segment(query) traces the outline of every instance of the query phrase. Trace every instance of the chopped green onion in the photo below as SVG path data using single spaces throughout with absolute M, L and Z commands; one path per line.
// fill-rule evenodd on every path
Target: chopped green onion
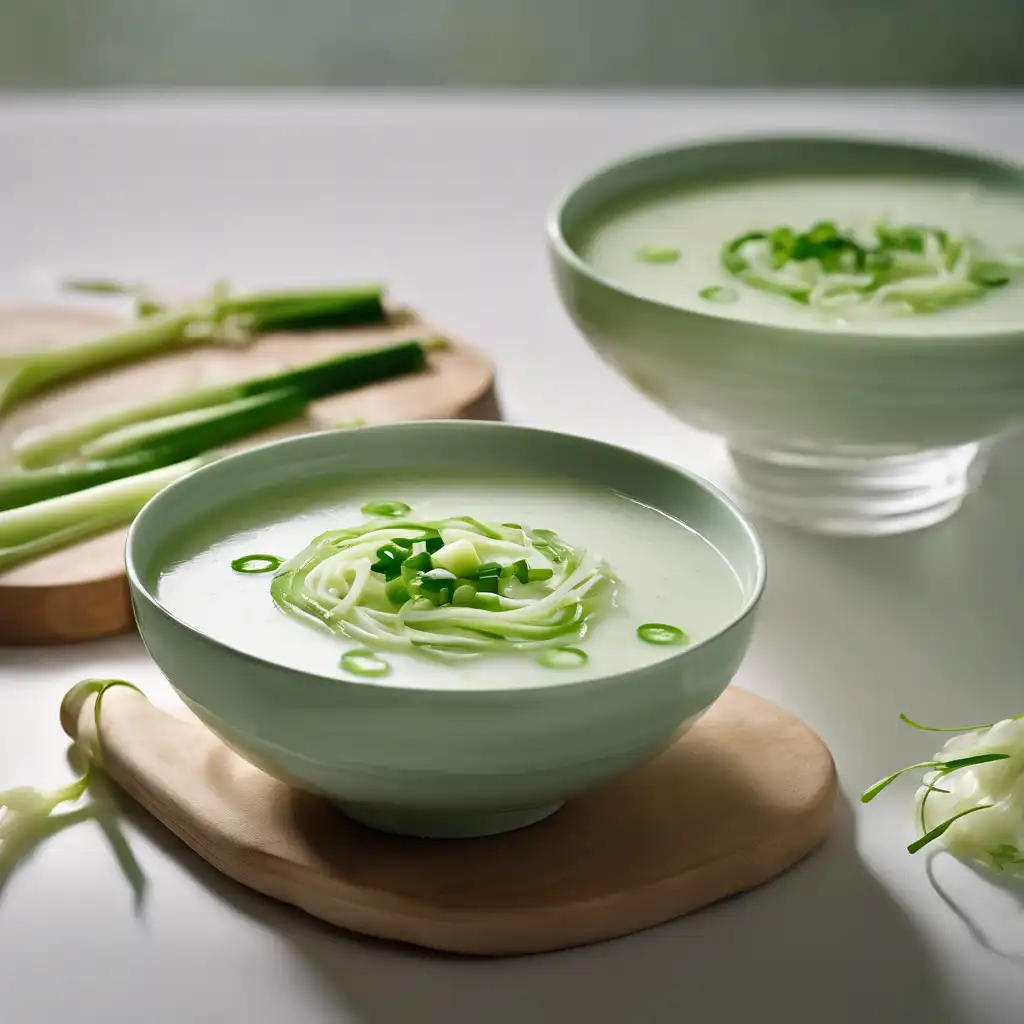
M 409 557 L 409 550 L 403 545 L 392 543 L 378 548 L 376 552 L 377 561 L 371 565 L 371 571 L 382 574 L 388 582 L 402 576 L 402 567 Z
M 528 563 L 525 559 L 518 559 L 512 566 L 512 570 L 515 577 L 520 583 L 525 584 L 529 582 L 529 575 L 530 571 Z
M 569 669 L 581 667 L 587 662 L 588 656 L 584 651 L 573 647 L 556 647 L 542 651 L 537 660 L 544 667 L 555 669 Z
M 740 299 L 739 293 L 735 289 L 718 285 L 707 287 L 699 291 L 699 297 L 708 301 L 724 304 L 734 303 Z
M 532 588 L 511 596 L 500 594 L 504 567 L 511 573 L 520 562 L 529 582 L 529 560 L 542 557 L 524 529 L 511 541 L 503 528 L 481 522 L 471 545 L 482 560 L 471 571 L 490 573 L 475 579 L 434 563 L 431 553 L 419 549 L 433 539 L 443 545 L 440 531 L 453 529 L 453 519 L 415 523 L 374 519 L 356 527 L 325 532 L 287 562 L 271 581 L 271 596 L 279 608 L 372 650 L 416 653 L 449 660 L 488 654 L 544 650 L 583 639 L 593 619 L 613 604 L 617 582 L 603 562 L 592 553 L 572 548 L 553 535 L 549 540 L 567 554 L 557 570 L 541 571 Z M 514 556 L 506 568 L 497 560 Z
M 356 648 L 345 653 L 342 657 L 340 663 L 342 669 L 355 675 L 372 678 L 378 678 L 386 676 L 390 673 L 391 668 L 388 662 L 370 650 L 362 648 Z
M 361 511 L 364 515 L 383 517 L 403 517 L 411 512 L 411 506 L 398 501 L 379 500 L 366 503 L 362 506 Z
M 410 580 L 418 574 L 430 571 L 433 567 L 433 562 L 429 553 L 425 552 L 412 555 L 405 559 L 402 565 L 402 575 L 406 580 Z
M 488 577 L 492 577 L 496 578 L 501 575 L 502 567 L 501 563 L 494 561 L 490 561 L 479 564 L 466 575 L 473 579 L 482 579 Z
M 801 234 L 786 226 L 743 234 L 722 246 L 721 265 L 746 286 L 820 308 L 846 314 L 855 311 L 882 313 L 931 313 L 981 299 L 988 290 L 1009 284 L 1015 265 L 1010 254 L 998 259 L 983 258 L 978 245 L 969 239 L 952 239 L 944 229 L 922 225 L 876 226 L 872 243 L 865 244 L 830 221 L 820 221 Z
M 442 589 L 451 584 L 457 578 L 454 574 L 445 569 L 435 568 L 423 573 L 421 580 L 423 588 L 428 591 L 437 591 Z
M 263 554 L 253 554 L 234 559 L 231 563 L 231 567 L 235 572 L 247 574 L 259 574 L 276 571 L 283 563 L 282 559 L 275 556 Z
M 679 645 L 689 643 L 689 638 L 683 630 L 675 626 L 658 623 L 647 623 L 639 626 L 636 631 L 639 638 L 644 642 L 656 645 Z
M 528 570 L 528 577 L 527 582 L 541 582 L 549 580 L 553 577 L 553 570 L 548 568 L 532 568 Z
M 408 589 L 407 582 L 401 575 L 390 580 L 385 587 L 385 595 L 391 604 L 396 606 L 400 606 L 411 600 L 411 595 Z
M 679 249 L 668 247 L 643 247 L 636 254 L 638 259 L 644 262 L 654 264 L 667 264 L 676 262 L 681 258 L 681 253 Z

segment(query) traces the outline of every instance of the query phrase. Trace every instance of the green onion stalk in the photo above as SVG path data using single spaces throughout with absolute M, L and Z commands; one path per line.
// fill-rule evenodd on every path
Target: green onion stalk
M 22 506 L 190 458 L 302 416 L 313 400 L 426 368 L 428 351 L 445 344 L 440 338 L 426 341 L 408 341 L 344 354 L 274 374 L 188 391 L 90 418 L 31 429 L 14 440 L 13 451 L 23 470 L 0 477 L 0 510 Z
M 167 485 L 209 461 L 209 457 L 199 457 L 153 469 L 71 493 L 0 512 L 0 572 L 78 542 L 96 534 L 130 523 L 146 502 Z
M 218 290 L 208 299 L 177 308 L 168 308 L 152 303 L 138 311 L 147 314 L 126 328 L 82 342 L 44 349 L 0 354 L 0 413 L 6 412 L 34 394 L 42 393 L 65 381 L 114 365 L 200 344 L 235 343 L 269 331 L 299 331 L 382 322 L 387 319 L 380 286 L 371 286 L 330 290 L 265 292 L 233 297 Z

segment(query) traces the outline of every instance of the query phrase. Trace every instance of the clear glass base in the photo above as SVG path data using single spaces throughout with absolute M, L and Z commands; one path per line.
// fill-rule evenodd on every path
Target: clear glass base
M 751 514 L 819 533 L 847 536 L 882 536 L 918 530 L 938 523 L 955 513 L 983 477 L 991 444 L 987 442 L 918 452 L 896 452 L 884 449 L 785 449 L 730 445 L 729 453 L 737 475 L 735 494 L 742 507 Z

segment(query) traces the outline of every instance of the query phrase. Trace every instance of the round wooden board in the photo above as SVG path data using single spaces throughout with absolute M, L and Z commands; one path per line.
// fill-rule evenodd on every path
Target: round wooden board
M 289 788 L 244 761 L 194 719 L 182 719 L 157 708 L 136 692 L 117 687 L 104 694 L 101 725 L 105 769 L 131 797 L 220 872 L 257 891 L 300 908 L 332 924 L 369 935 L 462 954 L 501 955 L 549 951 L 620 936 L 664 922 L 766 882 L 796 863 L 824 840 L 830 828 L 837 790 L 835 767 L 826 745 L 804 723 L 779 707 L 732 686 L 697 724 L 663 755 L 619 781 L 573 801 L 549 819 L 519 831 L 481 839 L 418 840 L 377 833 L 342 817 L 327 801 Z M 95 697 L 77 697 L 62 706 L 62 725 L 81 748 L 96 750 Z
M 144 401 L 166 392 L 275 371 L 350 349 L 371 347 L 403 339 L 430 337 L 445 333 L 410 314 L 403 314 L 392 324 L 304 334 L 265 335 L 243 349 L 194 348 L 107 371 L 58 389 L 10 412 L 0 423 L 0 452 L 6 452 L 10 441 L 26 428 L 107 407 Z M 0 573 L 0 644 L 17 645 L 68 643 L 97 638 L 131 630 L 133 622 L 123 563 L 124 528 Z M 360 419 L 369 424 L 418 419 L 500 419 L 491 363 L 474 349 L 457 342 L 448 349 L 431 353 L 429 370 L 342 394 L 314 403 L 307 419 L 246 439 L 245 447 L 278 437 Z M 80 340 L 117 325 L 118 319 L 90 307 L 58 306 L 0 310 L 0 351 Z M 0 454 L 0 466 L 9 460 Z

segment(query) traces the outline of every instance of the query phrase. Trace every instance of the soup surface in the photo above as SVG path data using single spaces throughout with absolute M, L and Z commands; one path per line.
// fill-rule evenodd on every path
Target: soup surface
M 492 522 L 513 522 L 554 532 L 574 547 L 601 555 L 618 580 L 614 606 L 595 619 L 584 640 L 572 644 L 586 652 L 586 663 L 570 667 L 546 668 L 533 653 L 489 654 L 449 664 L 420 654 L 384 653 L 391 671 L 382 684 L 449 688 L 498 688 L 549 684 L 634 669 L 678 653 L 683 647 L 642 642 L 636 629 L 646 623 L 662 623 L 682 629 L 692 645 L 719 631 L 741 611 L 745 600 L 738 578 L 723 556 L 705 539 L 675 519 L 608 489 L 562 480 L 447 475 L 444 479 L 389 474 L 333 485 L 319 481 L 297 490 L 272 490 L 224 508 L 206 521 L 190 522 L 157 559 L 156 597 L 174 616 L 222 642 L 260 658 L 326 676 L 355 678 L 339 664 L 345 652 L 362 644 L 337 636 L 313 622 L 302 621 L 280 610 L 270 595 L 271 574 L 234 572 L 232 561 L 257 552 L 289 559 L 325 531 L 355 526 L 368 520 L 360 510 L 365 503 L 386 499 L 409 504 L 418 520 L 436 520 L 465 515 Z
M 965 181 L 910 177 L 823 176 L 750 179 L 652 192 L 615 205 L 601 214 L 577 243 L 577 252 L 603 277 L 648 298 L 720 316 L 781 326 L 822 327 L 907 334 L 934 334 L 1024 328 L 1024 198 L 1024 192 Z M 769 232 L 782 226 L 804 233 L 820 222 L 831 223 L 867 245 L 874 244 L 878 225 L 928 225 L 948 233 L 952 239 L 972 239 L 988 257 L 1008 260 L 1013 269 L 987 278 L 996 283 L 979 300 L 928 313 L 901 311 L 891 302 L 882 316 L 848 315 L 840 309 L 815 307 L 743 284 L 722 265 L 723 246 L 752 232 Z M 646 249 L 654 258 L 641 258 Z

